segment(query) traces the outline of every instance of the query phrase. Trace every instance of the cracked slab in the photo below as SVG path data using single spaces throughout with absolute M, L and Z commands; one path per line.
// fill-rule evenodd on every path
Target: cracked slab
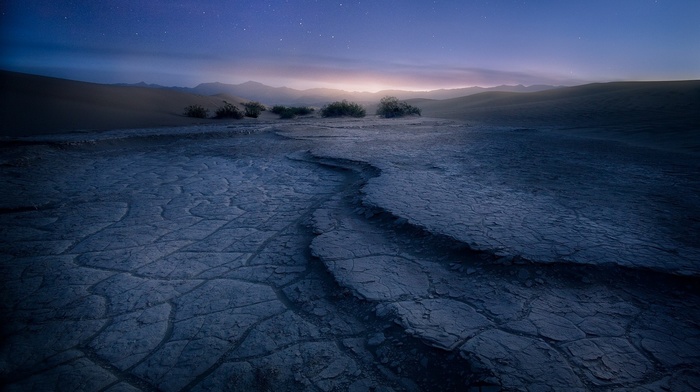
M 521 132 L 505 129 L 478 129 L 424 118 L 393 121 L 370 120 L 299 122 L 282 132 L 216 129 L 216 136 L 198 128 L 172 131 L 197 138 L 166 137 L 146 130 L 129 132 L 131 139 L 60 145 L 20 146 L 40 158 L 21 166 L 3 165 L 0 262 L 3 319 L 0 376 L 9 390 L 70 388 L 80 390 L 130 391 L 137 390 L 420 390 L 486 387 L 492 390 L 692 390 L 697 385 L 700 345 L 697 281 L 697 164 L 659 153 L 624 147 L 607 154 L 607 145 L 541 131 Z

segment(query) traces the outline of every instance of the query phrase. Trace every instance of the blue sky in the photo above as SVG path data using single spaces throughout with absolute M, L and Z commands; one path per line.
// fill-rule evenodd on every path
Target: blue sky
M 0 68 L 4 69 L 104 83 L 144 81 L 166 85 L 192 86 L 209 81 L 236 83 L 254 80 L 272 85 L 298 88 L 329 87 L 371 91 L 385 88 L 428 89 L 507 84 L 578 84 L 595 81 L 700 79 L 700 4 L 699 0 L 477 1 L 260 1 L 164 1 L 93 1 L 7 0 L 3 2 L 0 23 L 2 54 Z

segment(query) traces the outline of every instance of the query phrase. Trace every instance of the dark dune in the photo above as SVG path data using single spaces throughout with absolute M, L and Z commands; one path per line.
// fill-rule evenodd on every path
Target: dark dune
M 168 90 L 144 87 L 105 85 L 3 71 L 0 74 L 1 113 L 0 136 L 23 136 L 61 132 L 186 125 L 209 122 L 213 120 L 192 119 L 182 115 L 185 106 L 198 103 L 212 111 L 225 100 L 236 103 L 246 100 L 237 97 L 229 96 L 204 96 Z
M 489 92 L 447 100 L 409 100 L 413 104 L 419 106 L 425 116 L 457 119 L 475 123 L 523 127 L 548 127 L 591 136 L 618 139 L 637 144 L 650 145 L 661 148 L 691 152 L 700 152 L 700 80 L 688 81 L 599 83 L 532 93 Z

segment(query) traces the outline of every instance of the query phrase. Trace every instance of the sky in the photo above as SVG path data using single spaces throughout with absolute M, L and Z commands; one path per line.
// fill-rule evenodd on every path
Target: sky
M 669 80 L 700 79 L 700 0 L 485 0 L 425 1 L 393 0 L 336 1 L 308 0 L 247 1 L 201 0 L 172 1 L 162 0 L 1 0 L 0 5 L 0 69 L 102 83 L 146 83 L 191 87 L 204 82 L 240 83 L 252 80 L 275 86 L 298 88 L 330 87 L 356 91 L 374 91 L 391 88 L 414 90 L 522 84 L 574 85 L 583 83 L 628 80 Z

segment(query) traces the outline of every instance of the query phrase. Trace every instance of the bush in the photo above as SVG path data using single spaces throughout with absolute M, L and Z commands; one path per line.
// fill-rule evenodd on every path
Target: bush
M 346 100 L 341 101 L 343 102 L 337 101 L 332 103 L 325 106 L 321 109 L 321 115 L 324 117 L 340 117 L 344 116 L 359 117 L 363 117 L 367 114 L 364 108 L 358 104 L 353 102 L 349 102 Z
M 289 108 L 294 112 L 295 115 L 303 116 L 304 115 L 308 115 L 315 111 L 313 110 L 315 109 L 308 107 L 293 107 Z
M 244 116 L 240 109 L 239 109 L 232 104 L 224 100 L 224 105 L 218 108 L 215 113 L 215 118 L 219 119 L 226 118 L 242 119 Z
M 244 113 L 246 117 L 257 118 L 260 114 L 261 112 L 266 110 L 265 106 L 258 102 L 254 101 L 250 101 L 243 104 L 245 108 L 245 113 Z
M 296 115 L 295 111 L 291 108 L 286 108 L 285 110 L 279 113 L 279 118 L 282 119 L 291 119 L 296 117 Z
M 384 96 L 380 101 L 376 114 L 386 118 L 401 117 L 407 115 L 416 114 L 420 116 L 421 112 L 419 108 L 412 106 L 407 103 L 403 101 L 399 101 L 398 98 L 391 96 Z
M 272 107 L 271 112 L 275 114 L 280 115 L 288 109 L 287 107 L 280 105 L 276 105 Z
M 293 118 L 297 116 L 307 115 L 313 112 L 314 110 L 313 108 L 305 107 L 287 107 L 280 105 L 275 105 L 271 110 L 271 112 L 280 116 L 280 119 L 289 119 Z
M 184 115 L 188 117 L 201 118 L 207 118 L 209 110 L 204 108 L 200 105 L 190 105 L 184 108 Z

